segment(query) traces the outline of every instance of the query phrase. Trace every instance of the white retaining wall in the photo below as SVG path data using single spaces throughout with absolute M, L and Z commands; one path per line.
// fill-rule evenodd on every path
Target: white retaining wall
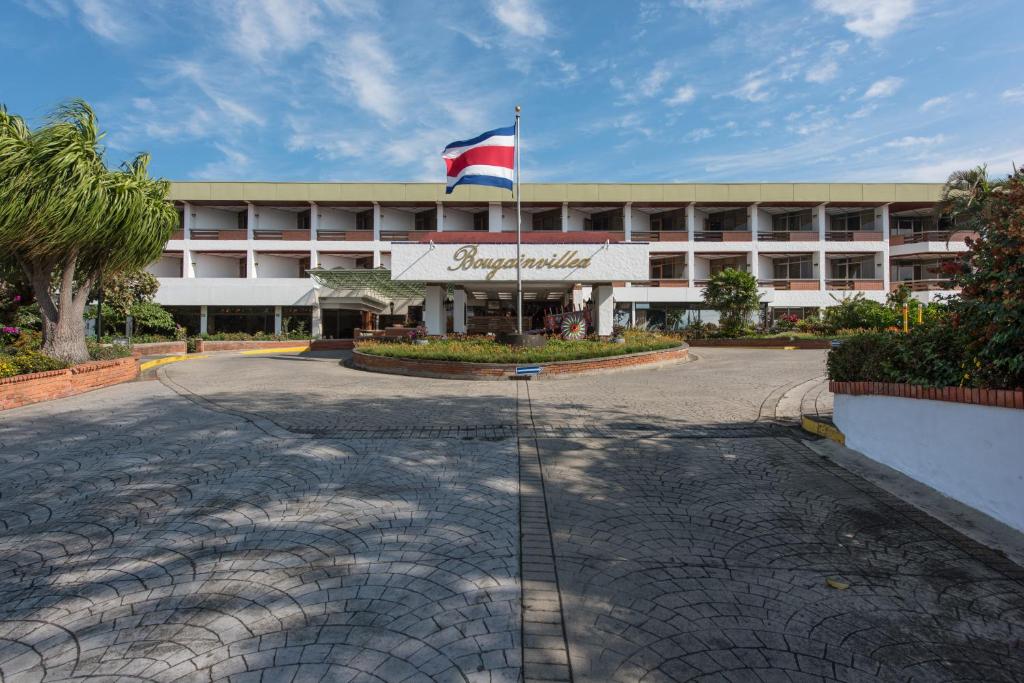
M 1014 528 L 1024 532 L 1024 410 L 918 399 L 877 396 L 835 394 L 833 419 L 846 438 L 846 445 Z

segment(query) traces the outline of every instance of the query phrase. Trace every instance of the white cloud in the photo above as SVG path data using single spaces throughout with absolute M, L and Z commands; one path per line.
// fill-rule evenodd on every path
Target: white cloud
M 117 7 L 115 3 L 106 2 L 102 0 L 76 0 L 76 4 L 81 14 L 81 21 L 86 28 L 102 38 L 117 43 L 127 43 L 134 37 L 135 32 L 133 27 L 126 18 L 128 14 L 123 7 Z
M 872 103 L 870 104 L 866 104 L 855 111 L 847 115 L 847 118 L 854 119 L 858 119 L 865 118 L 875 111 L 878 107 L 877 104 Z
M 249 156 L 236 149 L 218 143 L 214 146 L 220 151 L 224 158 L 218 161 L 210 162 L 191 174 L 192 178 L 199 179 L 221 180 L 232 179 L 241 179 L 251 170 L 252 162 Z
M 544 37 L 551 31 L 543 14 L 528 0 L 492 0 L 490 7 L 492 13 L 499 22 L 512 32 L 522 36 L 539 38 Z
M 212 85 L 205 66 L 195 61 L 180 61 L 172 64 L 172 71 L 175 76 L 189 80 L 205 95 L 209 98 L 219 110 L 239 123 L 259 125 L 265 125 L 265 118 L 250 107 L 245 105 L 225 94 L 219 88 Z
M 814 6 L 819 10 L 842 17 L 846 28 L 852 32 L 873 39 L 882 39 L 894 34 L 915 11 L 915 0 L 814 0 Z
M 647 75 L 639 83 L 637 87 L 641 95 L 648 97 L 655 95 L 672 75 L 670 70 L 664 62 L 658 62 Z
M 251 2 L 247 0 L 234 0 L 230 2 L 221 0 L 213 5 L 220 15 L 223 25 L 230 33 L 226 35 L 225 45 L 250 61 L 260 62 L 281 53 L 300 50 L 319 36 L 323 25 L 323 12 L 320 5 L 309 0 L 264 0 L 260 2 Z
M 672 106 L 679 106 L 693 101 L 696 96 L 696 89 L 691 85 L 685 85 L 676 89 L 676 90 L 672 96 L 665 100 L 666 103 Z
M 675 4 L 698 12 L 705 15 L 714 21 L 720 15 L 751 6 L 754 0 L 678 0 Z
M 1024 86 L 1015 88 L 1011 88 L 1003 91 L 1001 95 L 1002 99 L 1013 102 L 1024 102 Z
M 947 105 L 952 99 L 948 96 L 940 96 L 938 97 L 930 98 L 919 107 L 920 111 L 925 112 L 935 108 Z
M 934 146 L 945 142 L 945 136 L 940 134 L 930 137 L 923 137 L 907 136 L 887 142 L 884 146 L 890 148 L 917 148 Z
M 892 96 L 902 87 L 904 80 L 898 77 L 888 77 L 875 82 L 868 88 L 863 97 L 865 99 L 882 98 Z
M 325 75 L 330 79 L 340 76 L 345 84 L 334 84 L 351 94 L 360 107 L 392 123 L 400 119 L 403 108 L 403 97 L 392 82 L 397 72 L 397 67 L 378 35 L 370 33 L 358 33 L 350 36 L 345 43 L 330 51 L 325 59 L 324 66 Z
M 757 71 L 747 75 L 742 85 L 735 91 L 732 94 L 737 97 L 752 102 L 763 102 L 769 100 L 772 96 L 772 92 L 766 89 L 770 81 L 765 75 L 765 71 Z
M 834 79 L 838 74 L 839 68 L 837 62 L 831 59 L 827 59 L 808 69 L 806 73 L 806 79 L 808 82 L 821 83 L 825 83 Z
M 712 137 L 715 133 L 709 128 L 699 128 L 690 131 L 682 140 L 686 142 L 697 142 Z

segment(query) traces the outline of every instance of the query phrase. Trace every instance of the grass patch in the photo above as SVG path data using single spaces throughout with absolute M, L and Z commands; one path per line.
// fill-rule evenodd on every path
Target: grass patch
M 603 341 L 568 341 L 550 338 L 543 348 L 513 347 L 497 343 L 488 337 L 440 340 L 432 340 L 426 345 L 404 343 L 372 341 L 360 342 L 357 346 L 358 351 L 372 355 L 411 359 L 455 361 L 474 363 L 537 363 L 591 359 L 672 348 L 680 344 L 680 339 L 653 333 L 635 333 L 626 335 L 626 343 L 622 344 Z

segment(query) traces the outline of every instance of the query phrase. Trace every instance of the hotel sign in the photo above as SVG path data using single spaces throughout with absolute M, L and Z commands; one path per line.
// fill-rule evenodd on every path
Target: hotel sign
M 525 244 L 521 246 L 520 263 L 523 281 L 534 282 L 601 283 L 625 280 L 647 280 L 649 276 L 649 249 L 647 244 L 630 243 L 620 244 Z M 514 282 L 516 278 L 516 248 L 514 244 L 443 244 L 397 243 L 392 245 L 391 270 L 393 280 L 411 280 L 425 282 Z

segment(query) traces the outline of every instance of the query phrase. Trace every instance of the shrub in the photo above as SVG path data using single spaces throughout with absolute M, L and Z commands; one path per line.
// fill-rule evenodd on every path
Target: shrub
M 824 315 L 825 328 L 830 331 L 842 328 L 863 328 L 881 330 L 898 325 L 900 321 L 900 314 L 894 309 L 872 300 L 865 299 L 863 293 L 857 293 L 856 295 L 837 300 L 837 305 L 826 308 Z
M 99 344 L 91 339 L 87 339 L 87 345 L 91 359 L 96 360 L 110 360 L 127 357 L 131 355 L 132 349 L 129 345 L 123 344 L 109 344 L 111 345 Z
M 731 268 L 727 268 L 712 276 L 703 290 L 703 299 L 707 307 L 720 311 L 720 320 L 722 327 L 733 334 L 739 333 L 748 322 L 751 315 L 758 309 L 760 297 L 757 288 L 757 280 L 752 274 Z
M 4 354 L 5 355 L 0 355 L 0 378 L 8 377 L 20 374 L 20 370 L 18 365 L 12 356 Z
M 19 353 L 11 357 L 19 370 L 19 374 L 23 374 L 62 369 L 68 367 L 68 363 L 49 357 L 38 351 L 32 350 Z
M 908 334 L 888 331 L 863 333 L 846 339 L 841 346 L 830 351 L 827 362 L 828 378 L 837 381 L 870 381 L 913 384 L 925 386 L 955 386 L 973 383 L 969 371 L 972 366 L 962 331 L 942 320 L 913 327 Z

